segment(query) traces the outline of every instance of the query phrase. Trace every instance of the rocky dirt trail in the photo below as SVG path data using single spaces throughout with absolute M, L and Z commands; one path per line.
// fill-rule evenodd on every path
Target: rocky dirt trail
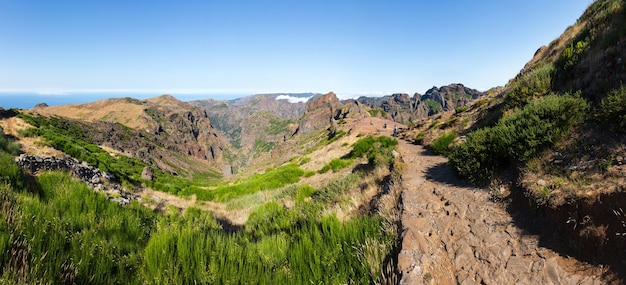
M 600 270 L 591 270 L 576 260 L 560 256 L 549 249 L 538 246 L 538 237 L 525 234 L 523 230 L 517 227 L 509 214 L 502 205 L 491 201 L 489 191 L 469 185 L 458 179 L 448 165 L 447 158 L 430 154 L 423 147 L 401 140 L 399 149 L 407 168 L 403 175 L 403 209 L 402 220 L 403 232 L 401 250 L 398 259 L 398 269 L 401 274 L 401 284 L 604 284 Z

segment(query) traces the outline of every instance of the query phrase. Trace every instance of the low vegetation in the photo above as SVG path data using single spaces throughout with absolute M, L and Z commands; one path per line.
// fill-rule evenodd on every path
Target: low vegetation
M 457 133 L 453 131 L 451 132 L 445 133 L 431 143 L 431 147 L 436 153 L 441 154 L 448 154 L 450 150 L 450 146 L 452 143 L 457 137 Z
M 450 163 L 457 169 L 460 174 L 477 183 L 487 183 L 495 172 L 507 166 L 525 162 L 536 155 L 539 150 L 553 145 L 574 126 L 582 122 L 585 117 L 588 106 L 584 99 L 576 95 L 551 95 L 533 101 L 524 107 L 503 118 L 494 126 L 476 130 L 468 134 L 466 142 L 453 148 L 450 157 Z
M 203 201 L 211 201 L 226 202 L 234 198 L 255 193 L 259 191 L 264 191 L 276 189 L 298 182 L 306 173 L 295 164 L 287 164 L 274 169 L 270 169 L 261 174 L 254 174 L 242 181 L 239 181 L 233 184 L 228 184 L 220 185 L 213 189 L 207 189 L 195 187 L 188 187 L 180 193 L 185 196 L 196 195 L 197 199 Z
M 601 103 L 601 107 L 599 115 L 600 121 L 609 129 L 614 132 L 622 133 L 626 133 L 626 86 L 623 86 L 618 89 L 611 92 L 609 94 Z
M 505 94 L 504 100 L 505 100 L 504 106 L 508 109 L 521 108 L 535 99 L 548 95 L 551 91 L 552 76 L 554 72 L 554 65 L 550 63 L 544 63 L 544 64 L 532 70 L 525 74 L 518 75 L 511 84 Z

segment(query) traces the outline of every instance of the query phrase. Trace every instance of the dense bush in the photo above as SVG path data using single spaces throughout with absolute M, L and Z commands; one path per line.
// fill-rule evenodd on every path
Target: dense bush
M 517 108 L 521 108 L 533 100 L 549 94 L 551 91 L 552 76 L 554 72 L 554 66 L 550 63 L 545 63 L 524 74 L 519 76 L 511 83 L 509 90 L 505 93 L 504 102 L 505 107 L 509 109 Z
M 530 103 L 525 107 L 500 120 L 494 127 L 480 129 L 469 134 L 465 143 L 457 146 L 452 151 L 450 157 L 450 163 L 460 174 L 477 183 L 487 182 L 495 171 L 504 167 L 511 163 L 524 162 L 535 156 L 538 151 L 544 147 L 553 145 L 559 139 L 569 131 L 572 126 L 582 122 L 589 105 L 581 98 L 575 95 L 550 95 Z
M 614 132 L 626 133 L 626 86 L 622 86 L 622 87 L 611 92 L 609 94 L 606 98 L 602 100 L 601 107 L 599 115 L 600 119 L 605 126 Z
M 436 153 L 441 154 L 447 154 L 449 151 L 450 144 L 455 140 L 457 136 L 456 132 L 452 131 L 452 132 L 442 134 L 442 135 L 431 143 L 431 147 Z

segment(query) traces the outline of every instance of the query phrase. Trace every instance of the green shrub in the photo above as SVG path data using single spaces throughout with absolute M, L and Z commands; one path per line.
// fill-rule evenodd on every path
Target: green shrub
M 463 113 L 464 112 L 468 110 L 468 107 L 466 106 L 461 106 L 463 107 L 459 107 L 455 108 L 455 114 Z
M 18 135 L 21 137 L 34 137 L 39 136 L 39 133 L 37 128 L 25 128 L 27 129 L 22 129 L 18 130 Z
M 423 142 L 423 138 L 425 137 L 426 133 L 424 132 L 420 132 L 416 135 L 415 139 L 415 143 L 418 144 L 422 144 Z
M 609 129 L 614 132 L 622 133 L 626 133 L 626 86 L 623 86 L 618 89 L 612 91 L 606 98 L 602 100 L 600 112 L 599 116 L 602 123 Z
M 500 120 L 494 127 L 477 130 L 468 134 L 466 142 L 453 148 L 450 157 L 450 163 L 461 175 L 476 183 L 485 183 L 490 179 L 494 172 L 512 163 L 524 163 L 535 156 L 539 150 L 555 143 L 570 130 L 572 126 L 582 122 L 588 107 L 587 103 L 577 95 L 550 95 L 541 99 L 531 102 L 527 106 Z
M 347 167 L 353 163 L 353 159 L 344 159 L 338 158 L 332 160 L 321 169 L 320 168 L 319 173 L 325 173 L 331 170 L 334 172 L 336 172 Z
M 0 130 L 0 151 L 3 151 L 8 153 L 12 155 L 16 155 L 18 154 L 20 149 L 20 145 L 15 142 L 4 134 L 4 133 L 1 127 Z
M 554 66 L 550 63 L 545 63 L 537 67 L 529 72 L 514 79 L 504 97 L 504 107 L 510 109 L 521 108 L 533 100 L 548 95 L 551 91 L 552 76 L 554 72 Z
M 452 132 L 442 134 L 440 137 L 432 142 L 431 147 L 436 153 L 441 154 L 447 154 L 449 151 L 450 144 L 455 140 L 457 136 L 456 132 L 452 131 Z

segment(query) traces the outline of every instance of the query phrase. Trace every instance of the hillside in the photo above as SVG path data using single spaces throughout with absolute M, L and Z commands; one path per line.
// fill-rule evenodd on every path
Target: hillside
M 521 72 L 504 87 L 460 109 L 443 113 L 416 123 L 412 130 L 404 134 L 405 138 L 426 145 L 435 151 L 448 156 L 452 166 L 460 176 L 487 188 L 495 200 L 504 202 L 520 225 L 530 232 L 540 236 L 540 242 L 564 255 L 571 256 L 598 268 L 609 268 L 607 282 L 620 283 L 626 275 L 621 252 L 626 251 L 626 241 L 623 235 L 626 230 L 624 186 L 626 182 L 624 168 L 624 153 L 626 142 L 624 127 L 626 91 L 622 84 L 626 71 L 622 61 L 626 48 L 626 6 L 623 1 L 599 0 L 593 2 L 580 18 L 559 37 L 547 46 L 541 47 Z
M 227 153 L 227 160 L 232 165 L 235 172 L 242 171 L 257 159 L 262 154 L 272 150 L 278 144 L 294 134 L 296 122 L 304 113 L 305 103 L 291 103 L 286 100 L 275 99 L 282 94 L 265 94 L 250 96 L 230 101 L 209 99 L 190 102 L 191 105 L 204 109 L 211 121 L 211 125 L 225 135 L 233 149 Z M 304 96 L 313 94 L 299 94 Z
M 389 283 L 396 278 L 393 253 L 397 238 L 397 223 L 399 189 L 393 187 L 398 177 L 399 163 L 395 140 L 389 137 L 392 121 L 371 117 L 356 103 L 341 103 L 333 93 L 315 98 L 306 106 L 303 114 L 271 148 L 259 150 L 251 165 L 232 176 L 221 177 L 214 169 L 219 157 L 202 156 L 200 151 L 216 145 L 206 137 L 219 140 L 222 132 L 212 129 L 208 113 L 167 96 L 142 101 L 128 98 L 104 100 L 88 104 L 37 108 L 30 110 L 0 110 L 0 200 L 0 252 L 0 283 L 186 283 L 190 282 L 217 283 L 275 282 L 290 284 L 304 284 L 314 280 L 324 283 Z M 278 117 L 261 110 L 246 120 L 262 139 L 269 131 L 261 116 Z M 314 126 L 306 131 L 296 131 L 305 123 Z M 325 101 L 338 103 L 332 113 Z M 221 147 L 225 162 L 231 150 Z M 184 256 L 189 249 L 194 257 Z M 198 146 L 195 153 L 188 146 Z M 312 122 L 319 117 L 323 123 Z
M 86 104 L 35 108 L 29 113 L 36 116 L 40 115 L 48 117 L 55 116 L 75 121 L 85 133 L 90 135 L 90 143 L 101 145 L 119 152 L 139 159 L 153 166 L 172 173 L 180 172 L 186 176 L 192 173 L 184 170 L 191 164 L 201 163 L 206 167 L 216 168 L 220 173 L 222 168 L 230 168 L 224 160 L 223 155 L 228 146 L 223 137 L 213 128 L 206 112 L 195 108 L 168 95 L 164 95 L 143 101 L 130 98 L 108 99 Z M 185 159 L 180 156 L 175 154 L 182 154 Z

